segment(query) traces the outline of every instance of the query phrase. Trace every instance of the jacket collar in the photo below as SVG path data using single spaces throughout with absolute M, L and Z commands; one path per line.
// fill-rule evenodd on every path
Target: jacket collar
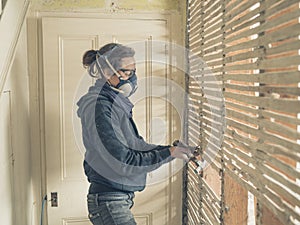
M 122 108 L 124 110 L 128 117 L 132 118 L 132 111 L 133 105 L 130 100 L 121 93 L 118 92 L 112 89 L 108 83 L 100 79 L 98 79 L 95 84 L 96 89 L 99 91 L 99 94 L 108 97 L 111 101 L 112 103 L 116 104 Z

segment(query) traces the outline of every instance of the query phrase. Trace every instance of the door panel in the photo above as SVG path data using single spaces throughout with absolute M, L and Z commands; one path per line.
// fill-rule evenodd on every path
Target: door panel
M 14 200 L 13 195 L 14 197 L 13 174 L 13 155 L 11 133 L 11 91 L 4 91 L 0 96 L 0 134 L 1 138 L 0 147 L 0 177 L 1 175 L 0 195 L 1 203 L 2 207 L 0 211 L 1 224 L 7 225 L 14 224 Z
M 86 196 L 89 185 L 83 172 L 82 164 L 83 160 L 81 137 L 74 136 L 73 128 L 76 134 L 80 133 L 79 119 L 74 115 L 73 104 L 76 99 L 87 91 L 88 86 L 92 84 L 93 80 L 86 77 L 87 75 L 81 63 L 83 53 L 89 49 L 97 49 L 107 43 L 114 42 L 125 44 L 139 41 L 143 43 L 141 49 L 136 49 L 136 58 L 140 59 L 137 63 L 137 73 L 140 80 L 147 78 L 145 82 L 141 82 L 136 95 L 150 94 L 154 91 L 164 97 L 168 95 L 165 83 L 157 84 L 151 82 L 153 76 L 157 76 L 166 79 L 168 71 L 166 52 L 164 48 L 159 50 L 165 61 L 155 64 L 148 64 L 154 49 L 148 47 L 152 40 L 167 40 L 168 34 L 166 20 L 116 19 L 66 18 L 42 18 L 43 40 L 44 82 L 45 110 L 46 174 L 48 197 L 51 192 L 58 192 L 58 207 L 51 207 L 51 201 L 48 205 L 48 225 L 67 224 L 89 224 L 87 217 Z M 172 167 L 171 165 L 165 165 L 157 171 L 149 174 L 148 181 L 149 185 L 142 193 L 136 193 L 135 205 L 132 210 L 139 225 L 165 224 L 180 225 L 181 221 L 169 222 L 172 215 L 171 209 L 181 208 L 181 205 L 171 205 L 171 200 L 181 198 L 181 179 L 160 179 L 160 183 L 154 184 L 160 174 L 169 177 Z M 141 134 L 149 141 L 162 144 L 168 143 L 170 136 L 168 127 L 172 118 L 168 117 L 168 105 L 164 99 L 150 97 L 135 101 L 134 116 Z M 79 83 L 84 82 L 88 84 L 85 88 L 78 90 Z

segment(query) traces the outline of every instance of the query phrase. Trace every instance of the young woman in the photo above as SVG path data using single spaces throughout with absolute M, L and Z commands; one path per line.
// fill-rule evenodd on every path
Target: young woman
M 81 120 L 83 142 L 86 149 L 84 163 L 84 170 L 90 185 L 88 196 L 88 208 L 90 221 L 95 225 L 132 225 L 136 223 L 130 209 L 133 205 L 134 192 L 141 191 L 145 188 L 146 177 L 147 173 L 154 170 L 175 158 L 180 158 L 187 161 L 192 155 L 189 149 L 179 147 L 155 145 L 147 143 L 139 134 L 132 116 L 132 109 L 133 105 L 128 98 L 137 88 L 136 66 L 134 57 L 135 51 L 131 48 L 120 44 L 110 43 L 97 50 L 89 50 L 83 56 L 83 64 L 88 70 L 90 76 L 97 78 L 95 84 L 89 88 L 88 93 L 79 99 L 77 113 Z

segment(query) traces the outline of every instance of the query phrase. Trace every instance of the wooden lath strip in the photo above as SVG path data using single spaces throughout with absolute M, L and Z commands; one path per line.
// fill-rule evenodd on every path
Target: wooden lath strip
M 197 193 L 197 197 L 199 193 L 200 194 L 202 193 L 199 191 L 199 187 L 197 186 L 199 186 L 201 182 L 198 175 L 195 174 L 191 165 L 192 164 L 188 164 L 188 168 L 189 172 L 192 172 L 188 174 L 188 179 L 190 179 L 194 185 L 194 187 Z
M 193 220 L 195 225 L 198 220 L 199 222 L 199 219 L 198 219 L 200 216 L 197 209 L 201 207 L 199 206 L 194 204 L 193 197 L 192 195 L 191 197 L 191 192 L 189 192 L 187 193 L 188 197 L 188 207 L 187 209 L 188 217 L 191 222 L 192 222 Z
M 276 27 L 280 25 L 285 24 L 293 20 L 297 20 L 300 15 L 300 11 L 296 10 L 292 13 L 288 13 L 275 19 L 271 20 L 267 20 L 265 21 L 265 19 L 259 16 L 254 19 L 241 24 L 225 34 L 230 37 L 230 35 L 238 32 L 248 27 L 249 29 L 243 32 L 238 33 L 238 34 L 233 37 L 231 37 L 227 38 L 226 43 L 228 43 L 237 40 L 242 37 L 247 37 L 251 35 L 256 34 L 263 32 L 265 32 Z M 250 26 L 257 23 L 262 23 L 260 22 L 264 22 L 264 23 L 257 27 L 250 30 Z M 231 24 L 230 26 L 229 24 L 228 29 L 230 28 L 231 30 Z M 225 29 L 227 29 L 227 25 L 225 25 Z
M 250 0 L 246 1 L 237 1 L 245 4 L 242 4 L 238 7 L 235 6 L 240 3 L 236 3 L 229 7 L 226 7 L 225 22 L 229 21 L 237 16 L 250 9 L 251 6 L 255 5 L 258 1 L 256 0 Z M 232 9 L 233 7 L 237 7 L 233 10 Z
M 228 109 L 229 111 L 230 109 L 235 108 L 236 111 L 243 111 L 248 113 L 249 114 L 257 114 L 258 112 L 256 108 L 248 107 L 245 105 L 238 104 L 235 102 L 230 102 L 228 99 L 225 103 L 226 107 L 226 110 L 225 115 Z
M 260 46 L 260 40 L 256 39 L 246 41 L 242 42 L 236 42 L 238 43 L 234 45 L 230 45 L 228 44 L 232 42 L 237 40 L 228 41 L 228 43 L 226 43 L 227 38 L 226 40 L 225 38 L 225 43 L 226 47 L 224 48 L 224 52 L 227 56 L 227 54 L 232 52 L 244 50 L 248 50 L 250 48 L 257 48 L 255 47 Z M 249 32 L 251 33 L 247 36 L 245 37 L 248 37 L 257 33 L 253 32 Z M 237 39 L 241 39 L 243 37 L 237 37 L 233 36 Z
M 207 66 L 212 69 L 210 70 L 215 74 L 219 74 L 223 69 L 223 60 L 221 59 L 216 59 L 218 60 L 214 61 L 207 62 Z
M 266 175 L 268 175 L 278 180 L 284 184 L 286 187 L 287 183 L 290 186 L 294 184 L 290 182 L 288 183 L 274 172 L 272 173 L 268 169 L 267 167 L 261 166 L 257 167 L 258 161 L 256 164 L 256 168 L 255 170 L 247 166 L 236 158 L 234 160 L 234 164 L 229 160 L 225 161 L 235 168 L 235 171 L 245 176 L 246 172 L 248 174 L 247 179 L 250 182 L 260 189 L 260 192 L 267 196 L 268 196 L 279 206 L 286 209 L 291 208 L 290 203 L 288 203 L 282 198 L 288 199 L 294 206 L 299 205 L 300 201 L 298 200 L 294 197 L 287 191 L 269 179 L 266 178 Z M 272 194 L 271 189 L 275 185 L 277 190 L 281 190 L 273 193 Z M 275 194 L 274 193 L 281 193 L 282 197 Z M 299 190 L 299 186 L 296 186 L 297 190 Z M 294 214 L 296 213 L 294 212 L 290 212 Z M 233 157 L 229 157 L 230 159 Z M 225 152 L 227 152 L 226 149 Z
M 265 167 L 273 174 L 272 177 L 287 187 L 295 193 L 299 192 L 299 185 L 296 184 L 296 179 L 300 179 L 300 173 L 296 168 L 291 166 L 291 165 L 284 163 L 273 156 L 266 153 L 260 150 L 258 150 L 258 155 L 260 159 L 265 161 L 265 163 L 270 164 L 272 164 L 273 169 L 269 168 L 271 167 Z M 283 173 L 285 173 L 289 175 L 289 176 L 293 178 L 293 180 L 287 178 Z M 278 169 L 279 170 L 281 171 L 279 173 Z
M 193 183 L 191 179 L 192 176 L 191 175 L 193 171 L 190 171 L 189 169 L 188 182 L 189 180 L 188 184 L 187 184 L 190 191 L 188 193 L 188 198 L 192 199 L 191 200 L 190 202 L 191 208 L 195 208 L 198 207 L 199 204 L 196 203 L 199 203 L 201 201 L 200 197 L 200 193 L 199 189 L 197 185 L 198 185 L 197 183 Z
M 212 213 L 210 208 L 209 205 L 205 204 L 204 203 L 201 209 L 201 214 L 203 217 L 206 224 L 213 225 L 218 225 L 221 223 L 215 218 L 217 217 L 213 214 Z
M 219 27 L 222 26 L 223 22 L 222 23 L 222 18 L 216 17 L 214 20 L 209 23 L 203 24 L 203 34 L 206 34 L 202 36 L 204 37 L 202 38 L 209 39 L 209 36 L 205 36 L 213 33 L 217 32 L 215 31 L 220 31 Z
M 219 22 L 215 24 L 211 27 L 203 32 L 202 34 L 204 38 L 203 37 L 203 41 L 206 45 L 207 48 L 207 43 L 212 40 L 216 39 L 216 37 L 220 37 L 218 36 L 222 35 L 222 30 L 218 29 L 221 25 L 222 27 L 222 22 L 220 19 Z
M 224 2 L 225 8 L 227 13 L 231 11 L 239 5 L 245 1 L 241 0 L 233 0 L 235 1 L 229 0 L 224 0 Z
M 270 134 L 264 132 L 254 128 L 241 123 L 238 123 L 237 121 L 230 119 L 232 118 L 227 118 L 226 123 L 227 125 L 243 131 L 253 136 L 259 136 L 261 139 L 266 140 L 267 140 L 275 145 L 282 146 L 290 150 L 290 151 L 294 151 L 296 153 L 300 153 L 299 145 L 297 143 L 286 140 Z
M 191 20 L 193 20 L 196 15 L 196 18 L 199 14 L 200 15 L 201 8 L 201 4 L 196 4 L 196 7 L 189 7 L 189 17 L 188 19 L 190 23 L 188 24 L 191 26 L 195 25 L 192 23 L 191 24 Z
M 222 53 L 223 52 L 217 51 L 212 54 L 207 55 L 203 56 L 203 58 L 206 62 L 213 61 L 211 60 L 215 61 L 216 59 L 220 59 L 219 60 L 223 58 Z M 219 61 L 219 65 L 223 65 L 220 63 Z
M 203 194 L 207 195 L 207 199 L 209 199 L 210 203 L 215 206 L 214 208 L 216 212 L 220 214 L 221 207 L 220 206 L 220 200 L 221 202 L 220 196 L 217 196 L 215 192 L 213 190 L 208 184 L 204 178 L 202 181 L 202 185 L 205 190 L 203 193 Z
M 294 128 L 295 129 L 285 126 L 284 127 L 281 123 L 280 125 L 265 119 L 247 115 L 239 112 L 227 109 L 226 112 L 226 116 L 229 117 L 234 120 L 236 118 L 248 124 L 259 124 L 262 128 L 271 130 L 272 131 L 277 133 L 281 133 L 290 138 L 295 140 L 300 139 L 300 133 Z
M 192 31 L 191 29 L 189 36 L 189 40 L 190 44 L 193 44 L 198 42 L 201 38 L 199 30 L 195 29 L 193 29 Z
M 227 125 L 222 151 L 218 153 L 216 160 L 219 163 L 212 163 L 214 169 L 219 170 L 223 159 L 226 171 L 237 181 L 249 190 L 276 215 L 285 224 L 292 224 L 291 216 L 298 219 L 294 206 L 299 205 L 299 201 L 292 192 L 298 192 L 298 187 L 294 179 L 299 178 L 299 172 L 291 164 L 285 163 L 284 158 L 300 162 L 300 148 L 296 140 L 300 139 L 300 135 L 296 128 L 300 121 L 297 117 L 300 106 L 298 99 L 300 95 L 298 84 L 300 80 L 300 72 L 298 68 L 300 60 L 298 53 L 300 43 L 298 39 L 300 27 L 298 21 L 300 12 L 297 0 L 283 1 L 273 0 L 261 1 L 225 0 L 216 2 L 210 1 L 201 1 L 197 3 L 202 6 L 201 22 L 206 21 L 193 29 L 194 35 L 191 44 L 191 49 L 204 59 L 208 68 L 198 65 L 199 61 L 192 59 L 191 68 L 191 73 L 195 80 L 189 83 L 191 103 L 197 106 L 190 109 L 190 136 L 195 144 L 201 139 L 204 145 L 212 144 L 222 132 L 216 132 L 214 127 L 220 125 L 212 118 L 223 111 L 220 108 L 222 95 L 216 95 L 220 81 L 222 81 L 225 101 Z M 215 223 L 213 216 L 217 213 L 208 201 L 201 212 L 202 220 L 210 224 Z M 208 196 L 209 187 L 202 184 L 203 193 Z M 259 168 L 265 175 L 257 179 L 257 172 Z M 250 11 L 250 7 L 259 2 L 262 3 L 255 9 Z M 246 162 L 251 162 L 257 170 L 252 168 Z M 209 111 L 211 106 L 217 108 L 213 112 Z M 266 182 L 271 187 L 261 186 Z M 220 10 L 225 6 L 225 11 Z M 283 174 L 288 174 L 288 179 Z M 217 30 L 221 26 L 221 31 Z M 235 172 L 230 170 L 235 168 Z
M 259 168 L 254 169 L 246 165 L 240 161 L 235 159 L 238 159 L 236 158 L 232 158 L 229 153 L 231 153 L 225 148 L 224 147 L 224 152 L 228 153 L 230 157 L 225 157 L 225 160 L 227 164 L 228 168 L 232 169 L 242 177 L 240 179 L 244 180 L 245 183 L 250 184 L 260 190 L 260 193 L 264 193 L 262 194 L 266 196 L 270 196 L 274 197 L 272 193 L 266 189 L 266 185 L 271 184 L 264 178 L 263 173 Z M 280 206 L 282 209 L 284 206 L 284 204 L 280 199 L 276 198 L 274 200 L 277 206 Z M 274 204 L 273 201 L 272 204 Z
M 211 11 L 208 11 L 208 10 L 216 8 L 218 6 L 219 0 L 213 1 L 202 1 L 204 0 L 200 1 L 203 2 L 203 12 L 206 13 Z
M 217 108 L 212 105 L 208 104 L 203 104 L 203 107 L 202 108 L 204 112 L 208 111 L 212 113 L 213 115 L 211 116 L 220 117 L 221 119 L 221 114 L 222 116 L 225 112 L 223 106 L 224 105 L 219 105 L 219 107 L 217 107 Z M 205 113 L 204 114 L 205 116 Z
M 300 50 L 300 42 L 298 38 L 296 39 L 295 39 L 286 43 L 279 45 L 279 46 L 267 48 L 265 51 L 266 53 L 264 54 L 269 55 L 278 54 L 286 52 L 297 51 L 299 48 Z
M 191 73 L 193 73 L 193 69 L 196 68 L 197 70 L 199 69 L 203 69 L 205 68 L 205 64 L 202 58 L 202 55 L 201 57 L 198 53 L 197 55 L 192 57 L 192 58 L 189 59 L 191 64 L 191 69 L 192 69 Z M 193 54 L 196 54 L 194 53 L 199 51 L 193 51 L 192 51 Z M 198 50 L 198 45 L 196 49 L 197 50 Z
M 188 180 L 188 189 L 191 191 L 188 191 L 187 196 L 189 201 L 188 202 L 188 209 L 196 209 L 200 207 L 200 204 L 197 204 L 200 199 L 198 195 L 199 194 L 195 194 L 198 193 L 193 191 L 197 191 L 196 188 L 193 187 L 195 186 L 190 183 L 190 180 Z M 195 213 L 196 212 L 192 213 L 195 214 Z M 189 174 L 191 173 L 190 171 Z
M 212 99 L 217 100 L 221 102 L 221 104 L 223 100 L 223 96 L 222 89 L 209 89 L 205 88 L 207 89 L 203 89 L 201 93 L 203 93 L 204 96 L 202 97 L 209 99 L 207 100 Z M 211 96 L 212 98 L 209 97 Z
M 242 23 L 253 19 L 261 12 L 261 8 L 259 8 L 261 7 L 257 8 L 242 16 L 235 20 L 233 20 L 229 19 L 232 21 L 227 20 L 227 22 L 225 18 L 225 27 L 230 28 L 230 29 L 237 26 L 242 24 Z
M 190 139 L 192 139 L 196 142 L 199 138 L 199 131 L 194 132 L 196 131 L 194 129 L 190 127 L 188 131 L 190 135 Z
M 213 46 L 220 46 L 222 42 L 223 38 L 222 36 L 218 36 L 218 37 L 210 41 L 206 41 L 205 44 L 204 42 L 202 47 L 204 51 L 212 47 Z
M 219 84 L 221 83 L 216 81 L 214 82 L 203 82 L 201 83 L 201 87 L 206 88 L 218 89 L 222 88 L 222 84 Z M 190 82 L 189 90 L 192 89 L 196 92 L 200 92 L 199 91 L 200 86 L 199 86 L 198 82 L 194 81 L 190 81 Z
M 280 110 L 285 109 L 285 112 L 290 113 L 298 113 L 300 106 L 300 101 L 292 99 L 276 99 L 261 97 L 248 96 L 225 92 L 224 95 L 226 97 L 237 100 L 237 101 L 258 106 L 264 109 L 275 110 Z
M 205 148 L 208 144 L 209 146 L 209 151 L 211 152 L 207 152 L 207 157 L 210 157 L 212 159 L 217 155 L 219 150 L 220 150 L 219 146 L 217 146 L 218 144 L 221 145 L 220 135 L 216 135 L 218 134 L 215 132 L 213 132 L 209 129 L 203 129 L 203 131 L 202 138 L 205 139 L 205 143 L 203 143 L 203 145 L 205 144 Z
M 256 82 L 274 84 L 278 83 L 283 84 L 293 84 L 297 83 L 300 79 L 300 71 L 287 71 L 285 72 L 272 72 L 256 74 L 231 74 L 229 73 L 224 75 L 225 82 L 227 80 L 243 81 L 248 82 Z
M 202 24 L 198 22 L 196 26 L 196 27 L 191 28 L 190 32 L 189 33 L 189 40 L 190 44 L 194 42 L 196 40 L 197 42 L 197 39 L 195 38 L 201 39 L 200 31 L 199 30 L 202 25 Z
M 230 135 L 228 134 L 225 135 L 225 139 L 228 137 L 232 138 L 239 146 L 243 146 L 243 148 L 245 148 L 250 152 L 255 153 L 251 151 L 256 151 L 256 149 L 261 149 L 259 150 L 263 151 L 268 154 L 282 156 L 300 161 L 300 157 L 297 153 L 297 152 L 292 151 L 284 146 L 277 145 L 273 144 L 273 145 L 266 143 L 261 143 L 256 140 L 250 138 L 251 134 L 250 133 L 248 138 L 240 135 L 236 132 L 235 131 L 231 131 Z
M 211 24 L 215 24 L 215 20 L 220 19 L 218 18 L 222 16 L 222 14 L 220 14 L 220 7 L 221 7 L 223 3 L 224 2 L 220 1 L 219 2 L 217 5 L 213 7 L 209 10 L 204 12 L 205 16 L 203 20 L 203 23 L 207 26 L 211 26 Z
M 196 223 L 199 222 L 200 215 L 199 214 L 199 210 L 201 206 L 201 201 L 200 194 L 201 196 L 201 191 L 199 187 L 200 183 L 199 177 L 194 174 L 193 172 L 193 168 L 191 168 L 188 164 L 188 193 L 187 191 L 188 199 L 188 204 L 187 209 L 189 218 Z
M 196 41 L 194 41 L 190 43 L 190 48 L 192 52 L 197 52 L 197 48 L 200 47 L 201 47 L 201 39 L 200 38 Z
M 226 56 L 224 60 L 225 63 L 231 63 L 239 61 L 247 60 L 259 57 L 262 57 L 265 53 L 264 49 L 261 48 L 257 48 L 253 50 L 249 49 L 250 50 L 245 49 L 245 51 L 241 53 L 236 54 L 231 56 Z
M 221 45 L 213 46 L 209 47 L 204 50 L 203 49 L 203 54 L 209 54 L 216 51 L 223 50 L 224 46 L 222 43 Z
M 228 27 L 225 23 L 226 37 L 226 43 L 229 43 L 240 39 L 245 37 L 249 37 L 251 35 L 257 34 L 255 29 L 251 29 L 251 27 L 258 23 L 259 23 L 263 22 L 263 18 L 262 18 L 258 16 L 250 20 L 245 22 L 233 28 L 230 26 Z
M 232 110 L 227 108 L 226 111 L 226 117 L 230 117 L 232 119 L 237 118 L 239 120 L 244 122 L 248 124 L 257 124 L 259 119 L 258 116 L 254 116 L 245 114 L 237 111 Z
M 189 39 L 188 40 L 190 41 L 190 37 L 195 33 L 201 33 L 201 27 L 203 26 L 203 22 L 200 20 L 202 19 L 201 15 L 197 15 L 197 17 L 194 17 L 194 18 L 192 22 L 196 24 L 195 25 L 188 27 L 189 37 L 188 37 Z
M 244 143 L 240 141 L 233 139 L 233 137 L 231 136 L 225 135 L 224 140 L 224 146 L 225 148 L 230 150 L 230 154 L 235 154 L 239 157 L 245 161 L 249 164 L 251 163 L 254 165 L 255 165 L 253 156 L 254 152 L 254 149 L 252 149 Z M 240 150 L 241 148 L 243 150 Z M 238 149 L 239 147 L 240 149 Z
M 194 30 L 197 25 L 198 27 L 198 23 L 202 23 L 201 19 L 200 21 L 201 13 L 199 12 L 197 12 L 193 14 L 189 14 L 191 15 L 189 18 L 189 33 L 193 28 Z
M 213 224 L 219 225 L 220 223 L 220 215 L 218 218 L 218 214 L 220 214 L 216 209 L 215 211 L 213 207 L 210 203 L 206 198 L 202 198 L 204 199 L 201 201 L 203 201 L 202 210 L 204 210 L 207 215 L 212 223 Z
M 190 111 L 190 117 L 189 115 L 188 121 L 193 124 L 200 124 L 199 121 L 200 116 L 198 112 L 199 111 L 193 110 Z
M 191 138 L 195 138 L 193 139 L 198 140 L 200 138 L 199 134 L 199 130 L 196 130 L 194 129 L 190 126 L 188 131 Z
M 295 126 L 292 128 L 288 126 L 284 126 L 284 125 L 273 122 L 269 121 L 271 120 L 266 120 L 262 119 L 260 122 L 260 124 L 263 128 L 266 133 L 272 133 L 277 136 L 280 137 L 287 139 L 293 140 L 296 142 L 297 139 L 300 139 L 300 133 L 298 132 L 297 131 Z
M 216 135 L 220 135 L 222 134 L 222 130 L 223 121 L 221 121 L 225 118 L 223 118 L 219 115 L 215 114 L 217 113 L 213 113 L 210 111 L 206 112 L 205 110 L 203 113 L 203 117 L 201 121 L 206 123 L 206 124 L 211 126 L 213 128 L 211 128 L 215 134 Z
M 189 101 L 192 103 L 195 103 L 196 105 L 199 104 L 199 103 L 198 99 L 190 98 L 189 97 Z
M 223 67 L 225 71 L 244 70 L 259 70 L 257 69 L 263 70 L 267 70 L 279 68 L 295 67 L 298 66 L 300 60 L 300 56 L 296 55 L 298 56 L 290 56 L 279 58 L 263 60 L 258 62 L 253 63 L 249 62 L 245 62 L 245 64 L 237 64 Z M 210 62 L 208 65 L 211 66 Z
M 300 96 L 300 87 L 299 89 L 296 85 L 295 87 L 286 86 L 278 84 L 281 87 L 275 86 L 251 86 L 241 85 L 227 84 L 226 82 L 225 86 L 227 90 L 227 88 L 229 89 L 243 91 L 251 92 L 266 93 L 272 93 L 287 94 Z
M 269 59 L 261 61 L 258 66 L 259 69 L 263 69 L 267 70 L 268 69 L 281 68 L 285 67 L 298 66 L 300 61 L 300 56 L 298 55 L 296 56 L 290 56 L 277 58 L 273 59 Z M 300 35 L 300 32 L 299 33 Z
M 294 116 L 288 115 L 282 114 L 284 113 L 279 113 L 273 112 L 262 110 L 261 113 L 262 116 L 266 118 L 272 118 L 279 121 L 285 121 L 283 122 L 296 125 L 300 125 L 300 119 L 298 119 L 296 113 Z
M 273 202 L 268 198 L 267 198 L 259 191 L 247 182 L 240 178 L 239 174 L 237 174 L 235 170 L 233 171 L 229 169 L 228 169 L 227 173 L 242 186 L 247 189 L 252 193 L 259 199 L 260 199 L 262 204 L 263 204 L 273 212 L 283 223 L 284 224 L 292 224 L 292 221 L 291 221 L 289 212 L 279 210 L 278 208 L 274 206 Z
M 297 9 L 299 2 L 299 0 L 295 0 L 283 1 L 279 4 L 273 7 L 273 5 L 277 3 L 279 1 L 277 0 L 269 0 L 264 3 L 266 7 L 267 11 L 266 9 L 265 16 L 268 17 L 269 17 L 288 8 L 289 8 L 294 5 L 295 5 L 296 10 Z
M 212 106 L 213 107 L 218 107 L 222 106 L 222 98 L 221 96 L 217 99 L 213 93 L 213 95 L 209 95 L 208 91 L 207 93 L 206 91 L 205 94 L 203 98 L 202 99 L 203 101 L 201 102 L 206 102 L 208 101 Z M 201 99 L 199 95 L 200 94 L 196 95 L 191 93 L 189 95 L 192 99 L 193 97 L 195 102 L 195 100 L 199 100 Z M 210 98 L 211 97 L 213 98 Z
M 199 224 L 198 221 L 197 222 L 199 216 L 197 215 L 198 216 L 193 216 L 195 215 L 191 214 L 191 210 L 188 210 L 187 213 L 187 221 L 189 225 L 195 225 Z
M 189 9 L 191 9 L 191 7 L 194 7 L 196 3 L 197 4 L 197 0 L 190 0 L 188 1 L 188 7 L 189 7 Z M 197 6 L 197 5 L 196 6 Z
M 284 27 L 284 26 L 288 27 L 288 23 L 291 24 L 297 24 L 300 14 L 299 10 L 295 10 L 295 11 L 288 13 L 287 13 L 282 16 L 275 18 L 277 19 L 267 20 L 264 22 L 266 23 L 261 26 L 266 28 L 264 30 L 264 31 L 267 35 L 269 30 L 276 28 L 276 30 L 280 30 L 283 29 L 279 27 Z
M 289 179 L 284 178 L 282 173 L 277 172 L 271 170 L 270 168 L 263 164 L 265 162 L 272 165 L 277 168 L 295 178 L 300 178 L 300 173 L 295 168 L 290 166 L 291 165 L 286 164 L 270 155 L 269 155 L 258 149 L 251 149 L 252 146 L 248 146 L 241 142 L 236 140 L 232 137 L 226 136 L 225 141 L 224 147 L 230 150 L 230 154 L 235 154 L 238 158 L 233 159 L 236 161 L 240 159 L 244 160 L 243 164 L 247 163 L 250 164 L 250 163 L 256 168 L 262 169 L 263 166 L 267 172 L 268 170 L 273 173 L 272 177 L 279 181 L 284 185 L 296 193 L 299 189 L 299 185 L 296 185 L 295 180 L 293 182 Z M 258 159 L 250 156 L 258 153 Z M 255 176 L 253 180 L 249 180 L 255 184 Z M 227 143 L 233 143 L 233 146 L 232 146 Z M 238 148 L 242 148 L 244 151 L 239 150 Z M 294 198 L 291 196 L 289 192 L 290 198 Z M 295 200 L 289 200 L 292 202 Z M 248 153 L 244 152 L 246 151 L 249 152 Z M 231 158 L 233 157 L 228 157 Z
M 248 181 L 249 181 L 247 174 L 244 173 L 244 171 L 247 171 L 247 167 L 245 167 L 239 164 L 239 166 L 243 169 L 241 170 L 240 170 L 233 164 L 229 160 L 225 159 L 226 163 L 232 167 L 235 172 L 231 173 L 233 172 L 230 170 L 226 171 L 231 175 L 235 174 L 233 175 L 242 174 L 246 179 L 247 177 L 247 181 L 240 177 L 235 181 L 237 181 L 242 185 L 249 190 L 254 194 L 272 211 L 283 222 L 285 221 L 285 224 L 292 224 L 290 218 L 291 215 L 295 218 L 299 219 L 300 215 L 296 212 L 295 207 L 291 207 L 291 205 L 284 202 L 281 198 L 274 194 L 264 187 L 260 186 L 259 191 L 251 185 L 250 185 Z M 272 186 L 272 184 L 265 180 L 260 181 L 262 182 L 256 182 L 259 184 L 265 184 L 271 186 Z
M 298 37 L 300 24 L 295 24 L 291 25 L 281 29 L 277 29 L 276 31 L 269 33 L 261 38 L 262 39 L 256 39 L 252 41 L 245 46 L 250 47 L 260 46 L 264 44 L 268 44 L 273 42 L 280 41 L 287 39 L 294 38 Z M 225 44 L 227 45 L 233 42 L 241 39 L 246 37 L 250 38 L 250 36 L 266 31 L 268 29 L 274 28 L 273 24 L 271 22 L 269 23 L 265 23 L 257 27 L 242 32 L 237 35 L 225 39 Z M 232 48 L 238 46 L 239 46 L 243 43 L 240 43 L 235 46 L 228 46 L 230 47 L 234 50 L 244 49 L 240 47 L 238 48 Z M 296 20 L 297 16 L 293 15 Z M 225 52 L 229 52 L 228 48 Z M 290 33 L 285 33 L 288 32 Z
M 194 123 L 191 121 L 189 121 L 189 128 L 194 130 L 196 133 L 199 132 L 200 128 L 198 125 L 199 124 Z
M 222 79 L 223 77 L 223 75 L 219 75 L 216 73 L 222 71 L 222 69 L 212 69 L 213 72 L 211 73 L 214 75 L 204 76 L 203 73 L 205 72 L 201 71 L 201 75 L 200 73 L 193 72 L 195 73 L 191 74 L 191 78 L 192 78 L 198 81 L 199 82 L 209 82 L 218 81 Z M 215 73 L 215 74 L 213 73 L 214 71 Z

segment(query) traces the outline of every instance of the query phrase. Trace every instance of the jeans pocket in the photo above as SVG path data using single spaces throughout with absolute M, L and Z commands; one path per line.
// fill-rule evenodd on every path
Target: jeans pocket
M 100 218 L 100 214 L 98 213 L 89 213 L 89 218 L 91 222 L 92 222 L 98 218 Z
M 131 204 L 132 206 L 132 201 L 128 200 L 124 200 L 120 201 L 114 201 L 108 202 L 106 203 L 108 211 L 110 216 L 116 224 L 122 224 L 131 225 L 136 224 L 134 218 L 130 209 Z

